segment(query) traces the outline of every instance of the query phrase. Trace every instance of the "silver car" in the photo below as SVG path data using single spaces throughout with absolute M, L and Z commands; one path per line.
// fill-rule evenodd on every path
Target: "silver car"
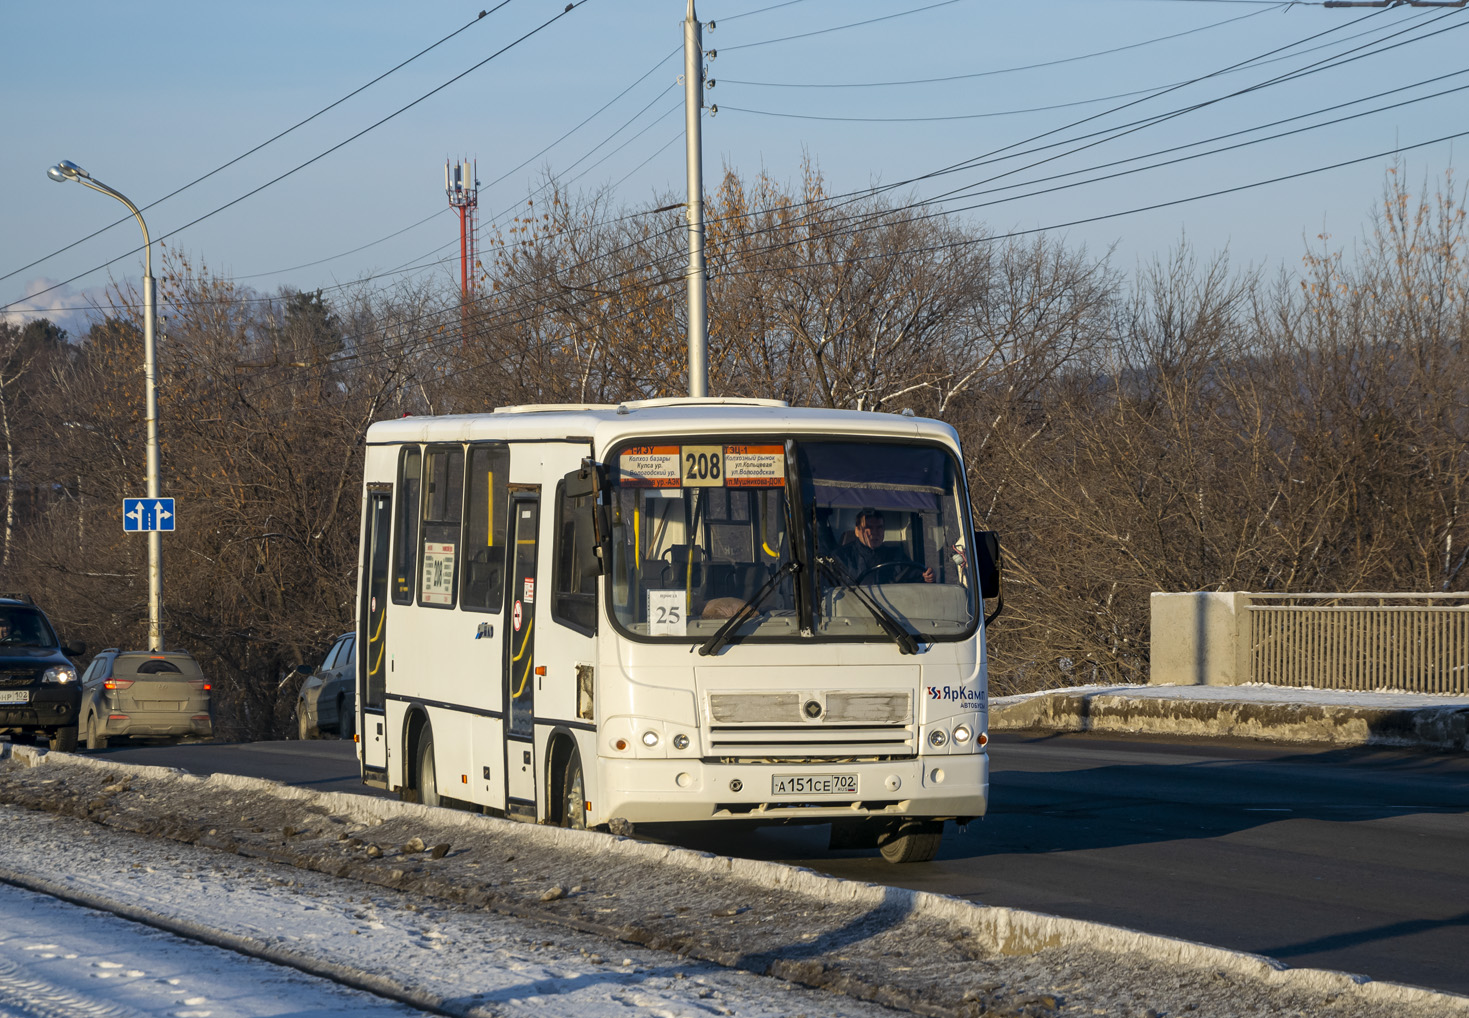
M 343 739 L 354 735 L 356 671 L 355 648 L 355 633 L 348 632 L 338 637 L 321 665 L 308 676 L 301 686 L 297 704 L 298 734 L 301 739 L 319 738 L 323 733 L 334 733 Z
M 211 737 L 210 685 L 197 661 L 185 651 L 124 651 L 114 648 L 99 652 L 82 676 L 82 696 L 78 723 L 88 749 L 103 749 L 113 737 L 141 737 L 179 742 L 184 736 Z

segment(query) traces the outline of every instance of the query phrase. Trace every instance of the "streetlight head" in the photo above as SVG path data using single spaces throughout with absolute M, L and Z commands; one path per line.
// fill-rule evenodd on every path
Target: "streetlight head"
M 90 178 L 89 174 L 76 164 L 68 160 L 62 160 L 57 164 L 48 170 L 48 176 L 58 182 L 64 182 L 68 180 L 74 180 L 78 181 L 84 178 Z

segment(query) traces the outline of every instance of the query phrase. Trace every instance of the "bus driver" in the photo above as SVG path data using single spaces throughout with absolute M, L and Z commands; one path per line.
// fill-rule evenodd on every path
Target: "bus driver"
M 936 582 L 933 567 L 922 568 L 904 555 L 900 546 L 885 546 L 885 522 L 883 513 L 868 506 L 858 511 L 854 531 L 855 541 L 845 543 L 838 550 L 837 559 L 848 570 L 855 581 L 871 580 L 875 582 Z

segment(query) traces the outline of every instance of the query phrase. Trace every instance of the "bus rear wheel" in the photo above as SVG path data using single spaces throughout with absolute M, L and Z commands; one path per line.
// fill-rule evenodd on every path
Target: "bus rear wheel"
M 924 821 L 910 820 L 897 822 L 879 837 L 879 846 L 882 857 L 891 864 L 902 864 L 932 861 L 938 851 L 943 835 L 943 821 Z
M 418 801 L 425 806 L 439 806 L 444 805 L 437 786 L 431 730 L 425 729 L 420 741 L 417 768 Z
M 568 758 L 563 775 L 561 826 L 576 829 L 586 829 L 587 823 L 585 803 L 585 785 L 584 774 L 578 753 L 573 751 Z

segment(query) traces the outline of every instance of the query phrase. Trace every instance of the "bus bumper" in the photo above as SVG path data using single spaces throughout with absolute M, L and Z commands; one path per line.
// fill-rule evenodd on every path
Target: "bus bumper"
M 738 820 L 770 822 L 818 822 L 874 816 L 929 818 L 974 818 L 987 812 L 989 758 L 983 753 L 933 756 L 899 761 L 849 763 L 753 764 L 724 764 L 691 759 L 599 760 L 603 802 L 592 802 L 589 823 L 602 824 L 617 819 L 638 823 Z M 779 792 L 784 785 L 849 786 L 855 776 L 855 793 L 842 790 L 823 792 Z M 793 783 L 791 777 L 810 780 Z

